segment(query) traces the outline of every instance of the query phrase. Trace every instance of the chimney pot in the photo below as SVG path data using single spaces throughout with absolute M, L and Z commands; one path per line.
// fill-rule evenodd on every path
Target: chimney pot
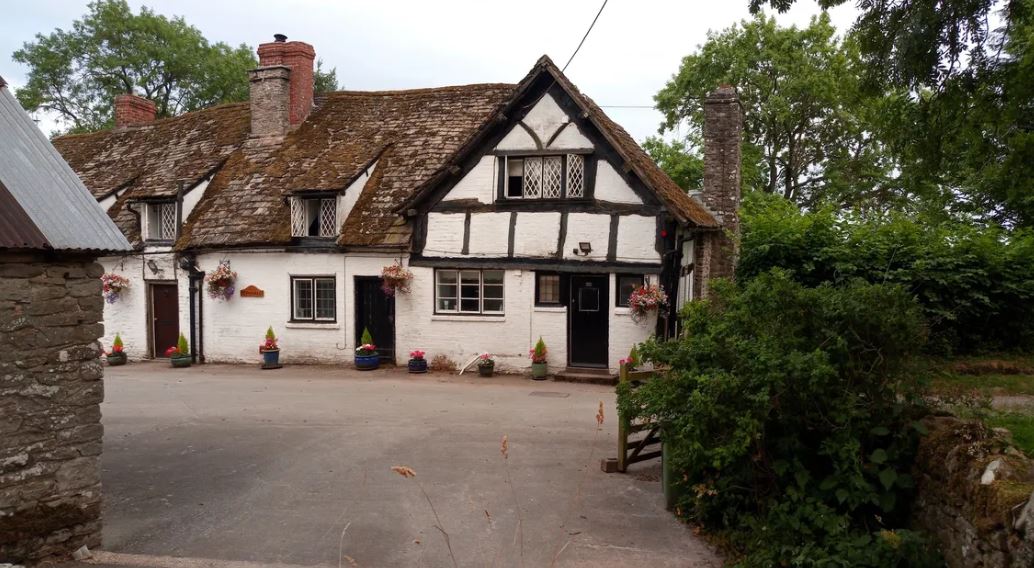
M 282 43 L 286 42 L 287 38 L 287 36 L 283 34 L 274 34 L 274 41 L 278 43 Z
M 123 94 L 115 97 L 114 102 L 114 109 L 115 129 L 121 129 L 153 122 L 156 118 L 156 104 L 152 101 L 145 98 L 132 94 Z

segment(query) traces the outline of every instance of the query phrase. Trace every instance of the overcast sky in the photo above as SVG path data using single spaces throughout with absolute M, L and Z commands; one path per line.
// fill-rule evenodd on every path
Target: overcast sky
M 312 44 L 326 67 L 336 67 L 340 85 L 349 90 L 385 90 L 489 82 L 518 82 L 542 54 L 548 54 L 561 68 L 570 56 L 598 10 L 602 0 L 523 0 L 509 3 L 474 0 L 369 1 L 353 2 L 322 0 L 293 1 L 283 0 L 128 0 L 133 9 L 145 5 L 166 16 L 181 15 L 211 41 L 257 46 L 277 33 Z M 653 96 L 677 70 L 681 59 L 705 41 L 708 30 L 722 30 L 748 16 L 748 0 L 609 0 L 592 33 L 565 73 L 638 140 L 655 133 L 662 117 L 653 109 L 605 108 L 614 105 L 653 105 Z M 11 60 L 11 53 L 36 34 L 64 28 L 85 13 L 88 0 L 33 0 L 6 11 L 0 22 L 0 75 L 16 88 L 25 81 L 27 69 Z M 800 0 L 791 12 L 777 16 L 781 23 L 802 25 L 820 11 L 813 0 Z M 830 12 L 834 22 L 842 32 L 855 20 L 852 1 Z M 47 117 L 37 117 L 45 132 L 55 128 Z

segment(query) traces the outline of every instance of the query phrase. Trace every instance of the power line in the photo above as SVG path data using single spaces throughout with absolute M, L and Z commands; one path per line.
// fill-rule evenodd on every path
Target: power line
M 604 0 L 598 12 L 583 37 L 567 62 L 561 70 L 562 74 L 566 69 L 577 54 L 594 26 L 606 5 L 608 0 Z
M 603 108 L 612 108 L 635 109 L 653 109 L 657 108 L 653 105 L 597 105 Z

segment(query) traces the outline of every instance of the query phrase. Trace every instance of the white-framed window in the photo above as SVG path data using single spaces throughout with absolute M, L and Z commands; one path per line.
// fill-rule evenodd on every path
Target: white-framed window
M 292 302 L 291 321 L 327 322 L 332 323 L 336 321 L 336 278 L 332 276 L 291 276 Z
M 176 230 L 177 204 L 174 202 L 162 202 L 160 203 L 150 203 L 146 205 L 146 221 L 144 229 L 144 236 L 145 240 L 159 241 L 170 241 L 176 239 Z
M 503 178 L 503 196 L 508 199 L 546 199 L 583 198 L 585 194 L 585 160 L 583 156 L 575 154 L 548 156 L 502 157 L 500 167 L 505 169 L 506 174 Z
M 435 313 L 484 314 L 492 314 L 496 315 L 504 313 L 504 270 L 475 270 L 437 269 L 435 273 L 436 282 L 435 291 Z
M 339 228 L 337 217 L 337 199 L 332 197 L 314 198 L 291 197 L 291 224 L 293 237 L 332 237 L 337 236 Z

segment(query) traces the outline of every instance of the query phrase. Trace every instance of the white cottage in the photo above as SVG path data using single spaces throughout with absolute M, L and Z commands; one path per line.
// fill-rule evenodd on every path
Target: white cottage
M 462 362 L 483 351 L 495 354 L 501 369 L 520 370 L 529 367 L 528 350 L 540 336 L 549 345 L 551 368 L 614 370 L 633 344 L 655 334 L 673 333 L 676 307 L 706 293 L 709 277 L 730 275 L 739 200 L 741 111 L 734 89 L 721 88 L 705 101 L 705 177 L 703 191 L 687 194 L 665 175 L 632 138 L 575 88 L 546 56 L 517 84 L 485 84 L 401 91 L 327 93 L 313 99 L 313 47 L 281 37 L 259 47 L 260 67 L 250 72 L 251 100 L 155 121 L 153 103 L 129 94 L 116 99 L 116 127 L 110 131 L 58 138 L 57 147 L 134 245 L 134 253 L 103 260 L 107 270 L 130 279 L 130 288 L 105 310 L 106 341 L 121 332 L 130 358 L 160 357 L 181 331 L 190 338 L 193 354 L 206 361 L 253 361 L 267 325 L 280 336 L 282 362 L 347 363 L 364 328 L 370 329 L 384 359 L 404 363 L 414 348 Z M 674 299 L 669 310 L 638 324 L 629 315 L 627 295 L 644 282 L 662 285 Z M 397 262 L 413 272 L 410 292 L 389 297 L 381 289 L 380 271 Z M 238 274 L 230 299 L 206 296 L 204 278 L 222 263 Z

